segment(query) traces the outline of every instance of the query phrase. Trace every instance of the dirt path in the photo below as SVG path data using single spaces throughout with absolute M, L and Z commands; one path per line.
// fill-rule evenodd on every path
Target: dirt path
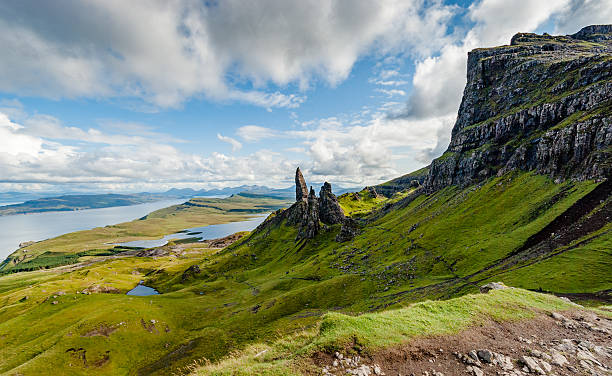
M 393 376 L 424 375 L 432 376 L 451 375 L 579 375 L 612 375 L 612 321 L 589 312 L 576 310 L 550 316 L 541 314 L 535 319 L 501 323 L 488 322 L 455 335 L 415 339 L 404 345 L 380 351 L 370 356 L 353 356 L 319 353 L 312 359 L 324 375 L 389 375 Z

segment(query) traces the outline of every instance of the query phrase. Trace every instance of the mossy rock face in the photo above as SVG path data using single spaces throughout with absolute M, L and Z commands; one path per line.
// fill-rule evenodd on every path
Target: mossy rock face
M 510 46 L 473 50 L 468 57 L 468 80 L 448 150 L 439 158 L 433 161 L 424 184 L 429 193 L 453 184 L 466 186 L 496 175 L 519 169 L 536 171 L 560 180 L 575 179 L 604 179 L 612 175 L 610 155 L 601 153 L 612 145 L 612 116 L 610 112 L 612 97 L 612 33 L 601 39 L 586 32 L 568 36 L 516 34 Z

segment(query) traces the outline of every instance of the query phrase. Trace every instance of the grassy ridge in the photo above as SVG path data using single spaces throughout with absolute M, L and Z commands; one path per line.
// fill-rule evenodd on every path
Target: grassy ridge
M 354 193 L 346 193 L 338 197 L 338 201 L 346 216 L 354 217 L 358 217 L 366 215 L 376 209 L 380 208 L 387 200 L 386 198 L 381 196 L 373 197 L 371 193 L 367 189 L 363 189 L 362 191 Z
M 193 375 L 300 375 L 311 366 L 305 359 L 316 351 L 346 350 L 355 352 L 366 353 L 382 348 L 400 344 L 418 336 L 453 334 L 488 320 L 501 321 L 516 320 L 534 317 L 538 312 L 555 311 L 574 308 L 574 305 L 554 297 L 518 289 L 494 290 L 486 295 L 468 295 L 445 301 L 429 301 L 413 304 L 404 308 L 356 316 L 352 316 L 336 313 L 328 313 L 322 319 L 318 327 L 282 338 L 269 344 L 256 344 L 218 363 L 195 368 Z

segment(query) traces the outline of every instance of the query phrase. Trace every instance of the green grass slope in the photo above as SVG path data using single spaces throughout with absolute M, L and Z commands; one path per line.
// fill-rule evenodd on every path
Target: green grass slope
M 233 355 L 217 363 L 193 367 L 193 375 L 211 376 L 232 375 L 297 375 L 318 373 L 306 359 L 317 351 L 331 352 L 335 350 L 363 353 L 371 353 L 379 349 L 401 344 L 415 337 L 453 334 L 473 326 L 483 324 L 490 320 L 498 322 L 531 318 L 540 313 L 570 309 L 576 306 L 553 296 L 535 293 L 519 289 L 495 290 L 487 294 L 472 294 L 445 301 L 428 301 L 412 304 L 404 308 L 388 310 L 378 313 L 370 313 L 357 316 L 350 316 L 338 313 L 327 313 L 317 327 L 284 337 L 266 344 L 262 343 L 249 346 L 243 351 Z
M 34 374 L 51 365 L 63 374 L 169 374 L 204 358 L 214 362 L 252 344 L 273 341 L 281 336 L 322 328 L 321 339 L 313 342 L 323 347 L 339 345 L 362 325 L 360 320 L 328 313 L 351 315 L 400 307 L 426 299 L 452 298 L 477 291 L 477 286 L 493 279 L 528 289 L 541 289 L 562 293 L 593 293 L 612 288 L 609 223 L 539 257 L 506 262 L 532 238 L 598 188 L 597 182 L 568 182 L 556 184 L 548 178 L 530 173 L 514 173 L 463 189 L 451 187 L 431 195 L 421 194 L 418 189 L 377 212 L 362 216 L 360 234 L 351 241 L 339 244 L 334 240 L 340 225 L 326 227 L 315 239 L 295 241 L 297 229 L 284 223 L 263 227 L 223 250 L 210 250 L 195 246 L 175 255 L 153 258 L 131 257 L 112 259 L 79 268 L 63 268 L 0 277 L 0 372 Z M 135 297 L 118 294 L 76 294 L 95 285 L 115 288 L 122 294 L 141 280 L 163 293 L 148 297 Z M 462 325 L 472 321 L 461 309 L 449 315 Z M 364 328 L 364 345 L 378 346 L 378 340 Z M 200 273 L 184 273 L 192 265 L 198 265 Z M 451 322 L 433 325 L 455 330 Z M 438 303 L 428 303 L 421 307 L 438 307 Z M 405 325 L 389 319 L 388 325 Z M 595 209 L 609 204 L 609 198 Z M 513 314 L 511 309 L 498 314 Z

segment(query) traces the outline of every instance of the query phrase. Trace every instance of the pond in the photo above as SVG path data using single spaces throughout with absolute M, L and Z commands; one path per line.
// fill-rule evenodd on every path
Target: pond
M 131 290 L 126 293 L 126 295 L 139 296 L 146 296 L 155 295 L 159 294 L 159 292 L 153 288 L 142 285 L 142 280 L 138 285 Z
M 76 231 L 91 229 L 97 227 L 129 221 L 139 218 L 153 211 L 170 206 L 182 203 L 186 200 L 166 200 L 135 205 L 61 212 L 36 213 L 4 216 L 0 216 L 0 262 L 6 258 L 9 254 L 18 249 L 20 243 L 28 241 L 38 241 Z

